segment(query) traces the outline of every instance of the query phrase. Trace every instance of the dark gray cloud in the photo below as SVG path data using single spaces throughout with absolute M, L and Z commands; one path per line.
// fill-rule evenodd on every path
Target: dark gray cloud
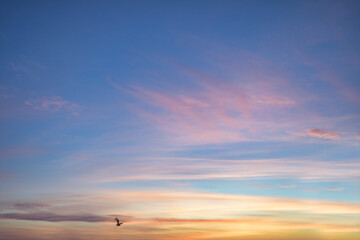
M 50 205 L 42 203 L 36 202 L 21 202 L 19 203 L 15 203 L 12 205 L 14 208 L 21 209 L 28 209 L 41 208 L 49 206 Z
M 109 221 L 113 220 L 112 217 L 107 217 L 103 216 L 86 214 L 82 215 L 83 214 L 75 215 L 60 215 L 52 213 L 46 212 L 37 212 L 33 213 L 6 213 L 0 214 L 0 218 L 7 219 L 27 220 L 38 221 L 60 222 L 63 221 L 71 221 L 92 222 L 102 222 Z

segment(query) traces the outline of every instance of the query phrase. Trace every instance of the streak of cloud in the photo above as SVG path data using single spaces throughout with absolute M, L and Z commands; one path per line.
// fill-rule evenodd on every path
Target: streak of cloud
M 109 217 L 100 216 L 96 215 L 60 215 L 52 213 L 46 212 L 35 212 L 31 213 L 4 213 L 0 214 L 0 218 L 7 219 L 27 220 L 36 221 L 60 222 L 65 221 L 71 221 L 90 222 L 102 222 L 111 220 L 111 218 Z
M 276 77 L 266 77 L 261 81 L 256 78 L 257 73 L 250 72 L 250 76 L 245 74 L 240 84 L 228 79 L 216 78 L 203 72 L 175 63 L 176 70 L 186 75 L 186 81 L 190 81 L 193 86 L 190 90 L 178 88 L 174 89 L 163 87 L 151 87 L 139 84 L 123 86 L 113 82 L 109 83 L 114 87 L 136 99 L 139 105 L 132 104 L 132 112 L 151 122 L 161 129 L 168 133 L 178 142 L 185 144 L 199 144 L 233 142 L 243 141 L 255 136 L 259 133 L 274 133 L 290 125 L 295 126 L 297 121 L 286 120 L 292 111 L 289 107 L 298 107 L 297 96 L 291 96 L 280 90 L 288 81 L 279 81 L 278 86 L 269 88 L 267 84 L 267 78 L 272 80 Z M 270 135 L 274 138 L 279 137 L 280 133 Z M 273 115 L 278 115 L 275 122 Z
M 327 191 L 341 191 L 344 189 L 340 187 L 332 187 L 330 188 L 326 188 Z
M 12 206 L 16 209 L 27 210 L 32 209 L 41 208 L 49 206 L 49 205 L 45 203 L 35 202 L 20 202 L 18 203 L 14 203 Z
M 284 184 L 279 186 L 282 188 L 295 188 L 296 186 L 297 185 L 289 184 Z
M 357 140 L 360 140 L 360 134 L 356 134 L 355 137 Z
M 44 97 L 37 99 L 31 99 L 27 100 L 23 103 L 30 106 L 37 110 L 56 112 L 64 110 L 70 111 L 74 114 L 72 115 L 77 115 L 79 110 L 80 110 L 80 106 L 76 104 L 63 99 L 62 97 L 58 96 L 52 96 L 48 97 Z
M 351 181 L 358 178 L 358 174 L 360 167 L 360 163 L 355 161 L 327 162 L 306 160 L 282 159 L 225 160 L 197 159 L 177 158 L 173 159 L 169 158 L 161 161 L 154 161 L 150 164 L 146 163 L 139 163 L 114 165 L 98 168 L 81 176 L 85 181 L 102 182 L 131 181 L 148 180 L 174 180 L 237 179 L 262 179 L 266 178 L 299 179 L 310 181 Z

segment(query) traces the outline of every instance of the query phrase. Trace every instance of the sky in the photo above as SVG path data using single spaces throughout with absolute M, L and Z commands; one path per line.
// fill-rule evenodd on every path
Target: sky
M 327 240 L 360 238 L 360 26 L 360 1 L 259 1 L 213 1 L 159 1 L 71 1 L 5 0 L 0 3 L 0 197 L 0 240 L 81 240 L 90 239 L 165 240 Z M 124 224 L 117 228 L 113 217 L 118 217 Z

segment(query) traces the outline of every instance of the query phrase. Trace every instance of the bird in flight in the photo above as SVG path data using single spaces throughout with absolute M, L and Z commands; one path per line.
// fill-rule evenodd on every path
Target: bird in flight
M 116 216 L 114 220 L 117 222 L 116 226 L 120 226 L 122 223 L 121 224 L 119 220 Z

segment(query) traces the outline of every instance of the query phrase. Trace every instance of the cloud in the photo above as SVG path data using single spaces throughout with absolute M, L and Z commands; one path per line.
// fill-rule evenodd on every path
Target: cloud
M 151 220 L 154 222 L 159 223 L 231 223 L 245 221 L 247 220 L 235 219 L 188 219 L 170 218 L 156 218 Z
M 326 162 L 301 159 L 297 160 L 291 159 L 259 159 L 247 160 L 239 159 L 227 160 L 221 159 L 217 160 L 209 159 L 172 158 L 155 161 L 124 164 L 104 166 L 103 168 L 98 168 L 92 171 L 88 170 L 81 177 L 83 181 L 100 182 L 133 181 L 160 180 L 182 180 L 229 179 L 264 179 L 268 178 L 289 179 L 300 179 L 310 181 L 351 181 L 358 178 L 358 174 L 360 167 L 360 163 L 354 161 Z
M 340 187 L 332 187 L 330 188 L 326 188 L 327 191 L 341 191 L 344 189 Z
M 253 54 L 237 52 L 232 49 L 223 51 L 214 59 L 209 60 L 210 67 L 205 71 L 186 66 L 172 60 L 170 64 L 176 74 L 181 75 L 183 84 L 179 85 L 169 83 L 173 73 L 167 73 L 171 76 L 160 75 L 167 81 L 160 80 L 150 83 L 120 83 L 110 82 L 111 85 L 130 97 L 128 101 L 127 110 L 138 116 L 142 124 L 151 125 L 152 129 L 160 130 L 166 140 L 177 145 L 188 145 L 215 144 L 250 141 L 283 141 L 293 140 L 305 135 L 318 138 L 348 141 L 346 137 L 342 137 L 336 132 L 314 128 L 303 131 L 310 126 L 324 126 L 341 129 L 345 121 L 322 115 L 322 111 L 315 110 L 312 106 L 321 106 L 327 108 L 330 103 L 329 99 L 325 101 L 306 85 L 302 84 L 304 80 L 295 76 L 281 65 Z M 291 134 L 295 132 L 301 132 L 301 134 Z
M 40 76 L 41 72 L 46 68 L 44 66 L 36 62 L 23 59 L 25 60 L 20 61 L 17 63 L 10 62 L 7 67 L 13 71 L 17 73 L 16 76 L 21 78 L 25 77 L 29 77 L 35 79 L 35 80 L 39 80 L 41 79 Z
M 310 66 L 315 70 L 318 77 L 331 84 L 336 91 L 340 94 L 347 98 L 349 100 L 354 102 L 358 104 L 360 104 L 360 98 L 358 93 L 358 89 L 355 88 L 351 83 L 346 81 L 347 78 L 343 76 L 340 72 L 335 72 L 331 67 L 327 66 L 326 66 L 320 61 L 316 62 L 318 61 L 310 60 L 312 61 L 307 61 L 306 64 Z
M 121 216 L 130 222 L 140 221 L 156 218 L 183 218 L 192 219 L 209 218 L 207 214 L 211 213 L 211 219 L 232 219 L 242 217 L 246 214 L 273 213 L 287 213 L 292 212 L 307 213 L 302 216 L 311 218 L 317 214 L 352 215 L 360 214 L 360 206 L 357 202 L 304 199 L 299 199 L 280 197 L 255 196 L 240 194 L 227 194 L 198 191 L 183 190 L 166 188 L 158 189 L 133 190 L 120 188 L 108 189 L 97 194 L 89 194 L 82 197 L 76 196 L 66 196 L 66 201 L 62 203 L 63 207 L 56 208 L 57 213 L 66 211 L 70 212 L 78 211 L 80 205 L 89 206 L 88 210 L 84 209 L 84 212 L 107 212 L 107 216 L 124 215 L 125 213 L 120 211 L 118 206 L 126 206 L 126 213 L 132 216 Z M 63 199 L 60 194 L 56 199 Z M 65 208 L 66 204 L 70 205 Z
M 240 239 L 265 240 L 294 239 L 298 240 L 303 239 L 320 239 L 324 240 L 347 239 L 357 239 L 355 238 L 346 238 L 348 232 L 357 232 L 359 227 L 354 223 L 351 224 L 332 220 L 327 220 L 326 215 L 316 221 L 309 219 L 300 219 L 294 220 L 282 219 L 277 216 L 267 216 L 244 216 L 236 218 L 154 218 L 140 219 L 128 223 L 121 228 L 114 231 L 115 226 L 110 226 L 111 222 L 92 224 L 89 228 L 89 224 L 40 224 L 35 222 L 21 223 L 15 223 L 13 222 L 6 227 L 6 232 L 0 227 L 0 234 L 6 239 L 76 239 L 80 240 L 107 239 L 117 238 L 120 234 L 124 239 L 135 240 L 141 240 L 145 239 L 152 240 L 164 240 L 169 239 L 178 240 L 187 239 L 191 240 L 206 239 L 231 240 Z
M 295 102 L 286 98 L 280 98 L 272 96 L 263 96 L 257 100 L 257 102 L 265 104 L 271 104 L 280 105 L 284 105 L 295 104 Z
M 297 185 L 289 184 L 283 184 L 285 185 L 280 185 L 281 188 L 295 188 L 296 186 Z
M 340 138 L 340 136 L 336 133 L 335 132 L 324 129 L 317 129 L 311 128 L 306 130 L 306 133 L 310 136 L 319 138 L 328 139 L 336 140 Z
M 199 224 L 200 226 L 203 224 L 214 224 L 214 226 L 219 225 L 230 224 L 233 228 L 235 224 L 249 225 L 254 224 L 258 224 L 264 226 L 276 228 L 280 227 L 283 228 L 310 228 L 315 227 L 318 229 L 326 230 L 333 229 L 337 229 L 341 231 L 352 231 L 358 228 L 355 226 L 350 226 L 347 224 L 340 223 L 334 224 L 335 223 L 315 222 L 308 222 L 299 220 L 295 221 L 291 221 L 281 220 L 274 216 L 269 215 L 269 216 L 241 218 L 227 219 L 190 219 L 168 218 L 160 218 L 152 220 L 155 223 L 170 224 L 174 223 L 181 224 Z
M 58 193 L 51 196 L 49 201 L 45 199 L 43 200 L 50 203 L 52 199 L 62 204 L 47 212 L 12 213 L 0 214 L 0 222 L 10 228 L 16 228 L 17 232 L 27 232 L 24 228 L 35 229 L 42 229 L 41 233 L 47 229 L 52 228 L 59 231 L 45 237 L 42 239 L 57 239 L 59 232 L 69 232 L 70 228 L 74 233 L 90 235 L 75 239 L 108 239 L 114 236 L 114 215 L 127 222 L 121 230 L 121 235 L 127 239 L 144 239 L 145 234 L 150 239 L 212 239 L 216 236 L 221 239 L 231 236 L 235 239 L 249 238 L 245 236 L 263 234 L 278 230 L 284 235 L 286 230 L 294 230 L 309 229 L 331 234 L 358 230 L 358 216 L 360 212 L 360 206 L 356 203 L 336 201 L 284 198 L 253 196 L 238 194 L 224 194 L 195 191 L 180 191 L 173 189 L 156 189 L 136 190 L 117 188 L 107 188 L 99 192 L 95 191 L 91 194 L 85 194 L 63 195 Z M 92 214 L 57 214 L 59 213 L 79 211 L 79 207 L 86 206 L 93 211 L 83 211 Z M 42 224 L 37 221 L 54 222 L 70 222 L 59 224 Z M 97 223 L 90 226 L 86 224 L 73 224 L 74 222 Z M 11 221 L 7 219 L 20 220 L 27 220 L 26 224 L 19 221 Z M 70 239 L 70 234 L 62 238 Z M 258 239 L 267 239 L 266 236 Z M 104 236 L 98 236 L 101 232 Z
M 28 209 L 41 208 L 49 206 L 48 204 L 36 202 L 22 202 L 18 203 L 14 203 L 12 206 L 17 209 L 28 210 Z
M 152 190 L 137 191 L 125 189 L 119 189 L 115 192 L 109 189 L 108 192 L 78 196 L 66 196 L 67 201 L 62 203 L 62 205 L 71 204 L 73 212 L 77 210 L 79 205 L 100 205 L 104 207 L 111 206 L 106 211 L 108 215 L 88 214 L 60 214 L 53 212 L 1 213 L 0 218 L 7 219 L 37 221 L 59 222 L 68 221 L 91 222 L 112 222 L 115 215 L 123 221 L 130 223 L 144 222 L 183 223 L 200 223 L 253 222 L 256 214 L 263 213 L 264 218 L 259 218 L 266 221 L 273 218 L 270 222 L 276 219 L 283 219 L 286 214 L 291 217 L 291 221 L 302 221 L 305 219 L 313 219 L 318 215 L 332 215 L 331 222 L 335 222 L 339 216 L 341 223 L 341 216 L 349 214 L 348 224 L 352 224 L 351 217 L 360 213 L 360 207 L 357 203 L 323 200 L 298 199 L 275 197 L 255 196 L 236 194 L 226 194 L 190 191 L 176 191 L 172 189 Z M 127 209 L 131 209 L 132 215 L 123 215 L 117 212 L 118 206 L 127 202 Z M 97 208 L 97 212 L 104 212 L 105 208 Z M 151 208 L 144 208 L 144 204 L 152 206 Z M 57 208 L 57 212 L 64 211 L 62 208 Z M 56 199 L 62 199 L 60 194 Z M 211 216 L 205 215 L 211 212 Z M 67 211 L 71 211 L 68 207 Z M 306 212 L 306 214 L 300 214 Z
M 254 62 L 254 66 L 248 68 L 240 67 L 243 71 L 233 73 L 234 77 L 214 75 L 176 63 L 174 67 L 176 71 L 184 75 L 184 85 L 178 87 L 162 85 L 130 84 L 126 85 L 110 82 L 111 85 L 132 98 L 132 104 L 128 109 L 145 120 L 152 123 L 159 129 L 163 130 L 174 142 L 187 145 L 192 144 L 202 144 L 236 142 L 258 139 L 259 134 L 263 140 L 266 137 L 274 139 L 287 135 L 282 129 L 289 127 L 296 127 L 299 120 L 298 116 L 300 109 L 293 111 L 299 104 L 297 95 L 289 85 L 289 81 L 282 79 L 279 73 L 270 73 L 259 63 Z M 242 62 L 247 62 L 245 57 Z
M 35 109 L 38 110 L 56 112 L 64 110 L 70 111 L 75 115 L 77 115 L 80 109 L 79 105 L 70 102 L 63 99 L 59 96 L 52 96 L 50 97 L 45 97 L 37 99 L 30 99 L 24 102 L 27 105 L 31 106 Z
M 52 213 L 46 212 L 35 212 L 33 213 L 4 213 L 0 214 L 0 218 L 9 219 L 23 220 L 42 221 L 55 222 L 70 221 L 91 222 L 100 222 L 111 221 L 112 219 L 111 217 L 107 217 L 95 215 L 60 215 Z
M 256 188 L 261 189 L 271 189 L 275 187 L 270 185 L 265 184 L 251 183 L 252 184 L 247 184 L 247 186 Z
M 186 143 L 214 143 L 238 141 L 242 139 L 241 135 L 238 131 L 243 128 L 241 121 L 236 117 L 231 115 L 230 111 L 235 115 L 248 115 L 248 104 L 246 98 L 240 93 L 236 95 L 229 93 L 227 94 L 220 89 L 216 90 L 211 86 L 203 93 L 195 93 L 197 96 L 184 95 L 171 93 L 172 92 L 155 91 L 136 86 L 132 91 L 133 96 L 140 98 L 144 102 L 151 105 L 157 109 L 155 113 L 144 108 L 138 110 L 137 114 L 146 119 L 150 120 L 158 126 L 173 136 L 179 142 Z
M 11 62 L 8 64 L 8 68 L 9 68 L 14 71 L 21 72 L 29 73 L 31 71 L 28 69 L 29 68 L 19 64 L 13 64 L 15 63 Z

